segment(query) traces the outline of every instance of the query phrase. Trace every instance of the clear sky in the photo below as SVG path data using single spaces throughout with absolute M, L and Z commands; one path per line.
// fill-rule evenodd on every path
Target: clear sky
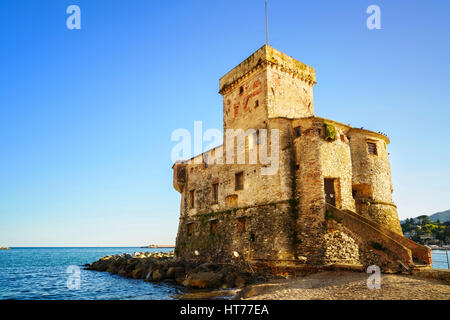
M 176 143 L 171 141 L 171 133 L 178 128 L 193 129 L 194 120 L 202 120 L 204 129 L 222 127 L 222 100 L 218 92 L 218 79 L 265 43 L 264 0 L 229 0 L 225 1 L 73 0 L 0 0 L 0 246 L 130 246 L 154 243 L 174 243 L 178 224 L 180 195 L 172 188 L 171 150 Z M 269 4 L 270 45 L 315 68 L 318 82 L 314 90 L 316 115 L 367 129 L 386 132 L 392 141 L 389 147 L 395 199 L 401 219 L 450 209 L 450 129 L 450 2 L 417 0 L 302 1 L 272 0 Z M 366 28 L 367 8 L 371 3 L 381 7 L 381 30 L 370 30 Z M 81 30 L 68 30 L 66 9 L 71 3 L 81 7 Z

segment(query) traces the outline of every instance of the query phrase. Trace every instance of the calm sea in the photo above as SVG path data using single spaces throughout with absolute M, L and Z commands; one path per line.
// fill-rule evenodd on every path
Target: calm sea
M 181 288 L 169 285 L 148 283 L 141 280 L 128 279 L 104 272 L 83 270 L 82 265 L 93 262 L 106 255 L 110 254 L 132 253 L 136 251 L 169 251 L 165 249 L 148 249 L 124 247 L 120 248 L 105 248 L 13 248 L 9 250 L 0 250 L 0 299 L 66 300 L 70 299 L 81 300 L 136 299 L 140 300 L 153 299 L 175 299 L 176 295 L 182 293 Z M 74 275 L 66 272 L 71 265 L 80 267 L 79 289 L 69 289 L 67 285 L 69 277 Z M 447 268 L 446 251 L 433 251 L 434 268 Z
M 433 250 L 432 252 L 433 264 L 433 268 L 444 269 L 448 269 L 447 258 L 446 251 L 444 250 Z M 450 249 L 448 253 L 449 257 L 449 261 L 450 259 Z
M 0 299 L 67 300 L 67 299 L 82 300 L 137 299 L 141 300 L 152 299 L 174 299 L 174 296 L 181 292 L 179 288 L 164 284 L 156 284 L 145 282 L 141 280 L 128 279 L 104 272 L 83 270 L 82 265 L 93 262 L 104 256 L 110 254 L 132 253 L 136 251 L 166 251 L 170 249 L 149 249 L 124 247 L 120 248 L 103 248 L 13 248 L 9 250 L 0 250 Z M 68 280 L 76 274 L 66 272 L 69 266 L 80 266 L 79 289 L 69 289 L 67 285 Z M 74 281 L 69 281 L 69 287 L 73 287 Z

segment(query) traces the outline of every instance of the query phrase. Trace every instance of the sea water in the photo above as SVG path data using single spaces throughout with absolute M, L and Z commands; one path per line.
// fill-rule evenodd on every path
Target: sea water
M 447 256 L 446 251 L 444 250 L 432 250 L 433 268 L 442 269 L 448 269 Z M 450 260 L 450 252 L 448 252 L 449 258 Z
M 95 261 L 104 256 L 108 255 L 148 251 L 152 252 L 159 251 L 167 251 L 171 249 L 156 249 L 121 247 L 103 248 L 11 248 L 11 250 L 0 250 L 0 299 L 53 300 L 84 300 L 137 299 L 141 300 L 152 299 L 172 299 L 181 292 L 179 287 L 162 283 L 151 283 L 141 280 L 129 279 L 103 272 L 84 270 L 83 265 Z M 78 285 L 73 286 L 78 282 L 71 281 L 70 277 L 79 276 L 72 271 L 80 268 Z

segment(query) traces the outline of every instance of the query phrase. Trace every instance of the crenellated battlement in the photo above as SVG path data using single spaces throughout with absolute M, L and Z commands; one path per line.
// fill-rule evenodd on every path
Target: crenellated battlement
M 268 45 L 264 45 L 241 63 L 230 71 L 219 80 L 219 91 L 221 94 L 225 94 L 239 84 L 243 80 L 249 77 L 253 73 L 260 68 L 269 66 L 286 73 L 290 74 L 292 77 L 300 79 L 313 86 L 316 82 L 315 69 L 279 51 Z

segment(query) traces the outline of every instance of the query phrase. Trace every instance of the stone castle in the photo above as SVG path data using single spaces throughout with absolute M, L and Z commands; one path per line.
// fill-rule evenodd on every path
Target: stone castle
M 265 44 L 258 50 L 220 79 L 220 93 L 223 97 L 223 116 L 224 144 L 191 159 L 175 163 L 173 167 L 173 182 L 175 189 L 181 193 L 181 212 L 175 251 L 177 256 L 188 261 L 232 263 L 242 261 L 254 268 L 268 268 L 272 270 L 333 267 L 365 268 L 370 265 L 378 265 L 384 272 L 409 270 L 431 266 L 431 250 L 403 237 L 395 204 L 392 199 L 393 189 L 387 147 L 390 139 L 382 134 L 314 116 L 313 87 L 317 82 L 314 69 Z M 227 149 L 235 156 L 237 147 L 244 148 L 246 160 L 254 149 L 263 159 L 259 133 L 266 130 L 268 139 L 266 149 L 274 151 L 270 148 L 274 138 L 269 132 L 277 130 L 278 167 L 274 174 L 262 174 L 262 170 L 271 166 L 266 161 L 238 163 L 223 162 Z M 228 129 L 240 129 L 249 134 L 237 144 L 224 135 Z

